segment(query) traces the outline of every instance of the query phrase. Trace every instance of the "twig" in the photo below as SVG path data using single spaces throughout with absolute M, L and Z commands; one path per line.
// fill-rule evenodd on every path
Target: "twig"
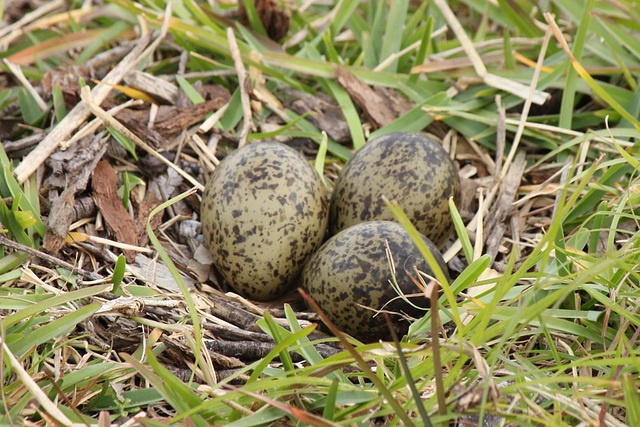
M 252 119 L 252 115 L 249 94 L 251 90 L 251 83 L 247 76 L 234 33 L 232 28 L 228 28 L 227 31 L 228 40 L 230 51 L 238 77 L 239 81 L 243 114 L 243 127 L 239 142 L 238 147 L 242 147 L 246 144 L 249 132 L 254 129 Z
M 58 258 L 43 252 L 19 243 L 13 241 L 1 235 L 0 236 L 0 244 L 14 249 L 20 251 L 28 253 L 53 264 L 61 266 L 82 276 L 94 280 L 102 280 L 103 278 L 99 275 L 97 273 L 91 272 L 81 269 L 74 265 Z

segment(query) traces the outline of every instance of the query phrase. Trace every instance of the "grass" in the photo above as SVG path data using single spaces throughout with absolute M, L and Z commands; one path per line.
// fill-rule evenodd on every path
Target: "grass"
M 367 424 L 383 419 L 391 425 L 446 425 L 454 420 L 469 424 L 498 414 L 508 423 L 525 426 L 640 425 L 638 337 L 640 326 L 638 190 L 640 93 L 638 89 L 640 14 L 632 1 L 566 0 L 528 1 L 387 2 L 383 1 L 287 2 L 291 15 L 289 34 L 277 43 L 269 40 L 252 2 L 244 1 L 250 26 L 238 26 L 233 2 L 177 2 L 116 0 L 86 8 L 78 2 L 61 1 L 18 16 L 5 3 L 2 12 L 10 25 L 0 27 L 0 121 L 2 132 L 0 191 L 0 251 L 1 424 L 71 424 L 124 423 L 134 417 L 144 425 L 174 424 L 252 426 L 274 423 L 318 426 Z M 450 206 L 457 230 L 447 247 L 452 283 L 438 276 L 443 292 L 436 306 L 394 343 L 358 343 L 343 336 L 323 337 L 287 303 L 277 317 L 248 302 L 231 301 L 244 311 L 260 314 L 255 329 L 273 343 L 262 357 L 239 361 L 206 350 L 225 328 L 238 328 L 219 316 L 214 304 L 230 298 L 211 288 L 193 290 L 189 273 L 201 278 L 190 241 L 179 230 L 194 219 L 193 188 L 173 184 L 176 190 L 147 215 L 146 234 L 167 278 L 151 275 L 137 261 L 124 263 L 116 241 L 110 247 L 70 240 L 52 262 L 31 254 L 42 249 L 51 197 L 52 162 L 23 178 L 24 154 L 11 145 L 56 128 L 80 101 L 80 86 L 102 78 L 115 63 L 106 59 L 90 76 L 81 67 L 148 33 L 158 44 L 150 54 L 139 57 L 138 69 L 173 82 L 194 104 L 204 101 L 202 86 L 222 85 L 232 94 L 222 115 L 214 117 L 214 129 L 198 133 L 199 124 L 172 138 L 166 151 L 182 155 L 177 165 L 201 183 L 221 153 L 234 149 L 243 132 L 242 93 L 226 31 L 233 26 L 239 56 L 253 84 L 251 141 L 267 137 L 302 138 L 315 142 L 315 164 L 330 189 L 341 166 L 367 139 L 397 130 L 426 131 L 442 139 L 472 187 L 469 205 Z M 335 79 L 335 67 L 344 68 L 368 84 L 394 91 L 411 102 L 413 107 L 377 130 Z M 140 165 L 143 154 L 124 133 L 108 127 L 125 149 L 109 158 L 122 178 L 121 198 L 133 214 L 140 209 L 141 194 L 154 183 Z M 351 138 L 346 146 L 336 141 L 310 120 L 313 115 L 296 113 L 291 107 L 291 91 L 328 95 L 341 109 Z M 512 199 L 502 202 L 521 151 L 527 162 Z M 93 213 L 73 224 L 81 233 L 104 235 Z M 555 106 L 536 107 L 542 91 L 561 91 Z M 197 161 L 198 137 L 210 146 L 209 163 Z M 334 355 L 321 354 L 319 344 L 343 344 Z M 137 93 L 111 92 L 118 103 Z M 84 119 L 67 129 L 70 137 L 78 132 Z

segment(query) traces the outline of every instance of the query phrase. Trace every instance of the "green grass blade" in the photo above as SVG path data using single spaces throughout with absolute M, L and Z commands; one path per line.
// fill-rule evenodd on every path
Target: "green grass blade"
M 334 19 L 331 22 L 330 28 L 331 30 L 331 34 L 336 35 L 340 32 L 343 27 L 349 20 L 359 4 L 361 0 L 345 0 L 337 3 L 339 8 L 335 15 Z
M 108 284 L 106 285 L 97 285 L 62 294 L 45 300 L 31 306 L 29 308 L 18 311 L 3 319 L 3 327 L 7 329 L 22 321 L 54 307 L 93 296 L 104 292 L 112 286 Z
M 55 85 L 52 90 L 52 100 L 56 121 L 58 122 L 62 121 L 65 116 L 66 116 L 67 112 L 63 95 L 62 90 L 59 85 Z
M 23 252 L 13 252 L 13 253 L 0 257 L 0 274 L 3 274 L 18 267 L 20 265 L 25 261 L 31 257 L 31 255 Z
M 268 37 L 267 32 L 258 14 L 253 1 L 251 0 L 242 0 L 249 23 L 252 29 L 263 36 Z
M 505 66 L 504 64 L 505 69 L 512 70 L 516 68 L 516 61 L 515 57 L 513 53 L 513 49 L 511 41 L 511 37 L 509 32 L 507 28 L 504 28 L 503 31 L 504 49 L 505 61 Z
M 382 38 L 382 45 L 379 58 L 379 64 L 392 55 L 401 50 L 401 44 L 404 24 L 406 17 L 409 0 L 394 0 L 391 4 L 388 16 L 385 16 L 386 24 L 384 34 Z M 389 64 L 386 68 L 387 71 L 396 72 L 398 65 L 398 58 Z
M 300 329 L 302 330 L 292 333 L 281 340 L 269 354 L 256 363 L 254 370 L 247 383 L 254 383 L 263 373 L 265 368 L 267 368 L 268 364 L 283 351 L 285 351 L 288 347 L 293 345 L 303 337 L 305 337 L 315 329 L 315 325 Z
M 338 387 L 339 383 L 337 378 L 333 380 L 328 392 L 327 395 L 326 403 L 323 410 L 323 418 L 324 418 L 330 421 L 335 421 L 335 409 L 336 399 L 338 392 Z
M 433 30 L 434 20 L 432 16 L 429 16 L 426 21 L 423 27 L 422 34 L 422 40 L 415 57 L 412 68 L 419 65 L 423 64 L 429 51 L 429 49 L 431 42 L 431 35 Z M 414 83 L 418 81 L 419 73 L 415 73 L 410 76 L 410 81 Z
M 457 302 L 446 277 L 430 250 L 427 248 L 419 234 L 409 219 L 396 202 L 385 200 L 385 204 L 391 209 L 394 216 L 397 220 L 409 234 L 412 240 L 429 266 L 444 292 L 452 310 L 454 319 L 459 331 L 463 331 Z
M 193 331 L 195 338 L 195 347 L 194 352 L 197 363 L 204 363 L 201 359 L 201 328 L 197 310 L 191 294 L 174 263 L 160 242 L 152 228 L 151 219 L 156 215 L 161 212 L 169 206 L 195 193 L 195 188 L 177 196 L 161 204 L 152 210 L 147 221 L 146 228 L 150 241 L 171 273 L 182 293 L 186 303 L 193 326 Z
M 328 145 L 328 138 L 324 130 L 322 133 L 322 137 L 316 157 L 314 164 L 315 169 L 324 182 L 324 167 Z
M 350 130 L 354 148 L 357 150 L 364 145 L 365 141 L 364 133 L 362 129 L 362 124 L 359 115 L 351 98 L 346 91 L 333 80 L 324 80 L 325 84 L 330 92 L 336 100 L 340 107 Z
M 117 20 L 114 24 L 109 27 L 103 32 L 96 37 L 96 39 L 91 42 L 74 61 L 75 65 L 83 65 L 90 59 L 96 55 L 98 51 L 104 47 L 110 40 L 115 39 L 122 33 L 131 27 L 131 23 L 121 20 Z
M 571 129 L 575 100 L 575 93 L 578 76 L 577 72 L 574 68 L 570 66 L 567 75 L 565 86 L 563 93 L 558 126 L 567 129 Z M 573 54 L 577 61 L 581 61 L 583 49 L 585 44 L 592 10 L 596 0 L 589 0 L 585 6 L 581 23 L 573 47 Z
M 25 339 L 9 344 L 11 351 L 15 354 L 17 358 L 22 358 L 28 350 L 38 346 L 58 337 L 62 337 L 72 331 L 78 323 L 88 318 L 100 308 L 101 304 L 97 303 L 93 303 L 78 309 L 54 321 L 41 326 L 28 333 Z
M 282 342 L 286 335 L 281 329 L 275 322 L 272 316 L 267 312 L 265 312 L 263 318 L 264 322 L 269 330 L 270 334 L 273 338 L 275 343 L 278 344 Z M 279 357 L 285 371 L 292 372 L 294 371 L 294 365 L 290 355 L 288 349 L 284 349 L 279 353 Z
M 111 283 L 113 283 L 113 287 L 112 292 L 115 293 L 119 290 L 120 285 L 124 277 L 125 272 L 126 268 L 126 258 L 121 253 L 118 257 L 114 267 L 114 269 L 111 280 Z
M 519 3 L 513 2 L 506 0 L 498 0 L 499 9 L 507 16 L 511 24 L 515 25 L 526 37 L 533 38 L 540 37 L 543 35 L 541 31 L 536 25 Z
M 148 351 L 147 357 L 152 368 L 151 369 L 133 357 L 127 354 L 123 354 L 122 358 L 134 368 L 136 372 L 152 384 L 153 388 L 162 395 L 165 400 L 176 410 L 178 416 L 186 412 L 192 407 L 197 405 L 196 403 L 201 400 L 191 389 L 187 388 L 170 372 L 159 363 L 152 352 Z M 190 420 L 194 425 L 204 427 L 209 424 L 198 414 L 190 414 Z M 174 386 L 178 388 L 173 389 Z
M 277 136 L 282 135 L 289 129 L 296 126 L 299 121 L 314 113 L 310 111 L 300 116 L 286 124 L 277 130 L 271 132 L 257 133 L 253 133 L 249 134 L 248 140 L 251 141 L 258 140 L 262 140 L 276 137 Z
M 204 98 L 200 95 L 186 79 L 180 75 L 176 75 L 176 80 L 181 89 L 183 90 L 190 101 L 195 105 L 200 104 L 205 102 Z
M 26 124 L 33 125 L 37 125 L 44 116 L 45 112 L 41 111 L 39 104 L 27 90 L 23 88 L 18 92 L 18 96 L 20 107 L 20 111 L 23 119 Z
M 635 380 L 631 374 L 625 373 L 622 377 L 622 383 L 626 412 L 626 424 L 630 426 L 633 425 L 640 425 L 640 393 L 638 393 L 638 387 Z
M 449 200 L 449 207 L 452 217 L 454 225 L 457 235 L 460 240 L 462 247 L 464 253 L 468 264 L 471 264 L 474 260 L 473 252 L 474 254 L 473 246 L 471 242 L 465 225 L 454 202 L 452 196 Z
M 184 0 L 184 3 L 188 10 L 203 24 L 214 31 L 222 37 L 226 37 L 225 31 L 212 21 L 208 15 L 201 9 L 199 5 L 191 0 Z

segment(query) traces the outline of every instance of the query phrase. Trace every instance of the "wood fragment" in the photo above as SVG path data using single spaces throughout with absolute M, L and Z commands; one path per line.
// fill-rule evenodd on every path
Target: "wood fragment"
M 155 259 L 151 259 L 142 254 L 138 254 L 135 259 L 135 263 L 128 263 L 126 267 L 126 271 L 134 275 L 139 280 L 146 283 L 149 286 L 153 286 L 168 292 L 181 293 L 180 289 L 167 266 L 160 261 Z M 195 281 L 190 277 L 181 273 L 181 277 L 187 288 L 191 290 L 195 288 Z
M 29 153 L 33 148 L 35 146 L 45 138 L 46 134 L 44 131 L 35 133 L 14 141 L 2 141 L 2 147 L 5 152 L 9 158 L 18 158 Z
M 340 107 L 334 99 L 323 93 L 319 93 L 312 95 L 299 91 L 292 91 L 292 93 L 300 98 L 293 102 L 290 107 L 292 111 L 300 115 L 310 112 L 313 112 L 307 118 L 313 125 L 326 132 L 335 141 L 344 143 L 350 141 L 351 137 L 350 131 Z
M 168 348 L 163 352 L 163 357 L 165 357 L 174 364 L 186 366 L 187 361 L 193 360 L 193 354 L 190 347 L 187 344 L 184 339 L 178 339 L 164 335 L 160 339 Z M 204 348 L 206 348 L 212 360 L 216 366 L 224 369 L 228 369 L 244 367 L 246 365 L 237 358 L 228 356 L 217 352 L 211 349 L 205 344 Z
M 177 87 L 171 83 L 159 77 L 154 76 L 148 73 L 133 69 L 129 71 L 124 77 L 124 80 L 127 85 L 133 88 L 141 91 L 149 95 L 159 102 L 166 104 L 172 104 L 174 103 L 179 91 Z
M 54 152 L 60 143 L 65 139 L 87 119 L 90 112 L 85 104 L 77 104 L 65 117 L 25 159 L 13 170 L 17 180 L 22 185 L 28 178 L 45 160 L 50 154 Z M 126 73 L 137 65 L 154 51 L 167 34 L 172 13 L 172 4 L 170 1 L 166 7 L 164 20 L 160 33 L 153 42 L 149 44 L 153 34 L 149 33 L 141 38 L 133 47 L 129 54 L 112 69 L 102 80 L 109 84 L 118 84 Z M 105 100 L 113 87 L 103 84 L 98 84 L 89 95 L 96 102 L 101 103 Z
M 124 126 L 143 141 L 156 148 L 163 148 L 169 145 L 167 138 L 168 135 L 163 135 L 155 129 L 149 128 L 146 123 L 149 116 L 149 110 L 145 110 L 123 109 L 113 116 Z
M 146 194 L 145 198 L 138 207 L 136 218 L 136 239 L 139 246 L 145 247 L 149 242 L 149 235 L 147 232 L 147 221 L 152 210 L 156 208 L 161 203 L 155 192 L 149 191 Z M 150 220 L 152 229 L 157 229 L 162 223 L 162 215 L 155 215 Z
M 365 113 L 376 129 L 384 126 L 396 119 L 397 117 L 396 113 L 390 109 L 387 102 L 383 97 L 354 75 L 340 67 L 335 67 L 336 80 L 347 92 L 353 100 Z
M 266 357 L 277 345 L 273 342 L 237 341 L 205 340 L 205 344 L 208 349 L 219 354 L 244 360 L 256 360 Z M 341 350 L 325 345 L 319 344 L 314 346 L 323 359 L 337 354 Z M 289 352 L 291 358 L 293 362 L 300 362 L 304 360 L 302 356 L 295 352 Z
M 220 96 L 196 105 L 192 105 L 180 108 L 164 106 L 160 108 L 155 122 L 154 129 L 163 134 L 169 136 L 174 135 L 194 125 L 204 122 L 207 114 L 214 112 L 224 106 L 230 100 L 230 95 L 226 94 L 226 96 Z
M 51 253 L 57 253 L 63 246 L 71 224 L 76 216 L 75 205 L 75 195 L 86 188 L 92 171 L 105 152 L 107 147 L 105 143 L 107 139 L 103 132 L 86 138 L 66 152 L 60 152 L 58 161 L 62 163 L 60 167 L 65 172 L 65 182 L 64 189 L 60 196 L 54 200 L 50 211 L 43 245 L 44 249 Z
M 115 171 L 108 161 L 99 161 L 93 172 L 92 181 L 92 185 L 93 197 L 99 210 L 103 216 L 110 232 L 115 236 L 117 241 L 123 243 L 133 245 L 137 245 L 137 239 L 136 226 L 133 220 L 124 206 L 121 198 L 117 193 L 118 179 Z M 134 262 L 136 255 L 135 251 L 125 250 L 124 254 L 128 262 Z

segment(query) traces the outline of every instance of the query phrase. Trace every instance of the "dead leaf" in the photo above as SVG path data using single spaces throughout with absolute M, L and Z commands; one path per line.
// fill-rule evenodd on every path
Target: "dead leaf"
M 365 113 L 376 129 L 385 126 L 397 118 L 397 114 L 389 108 L 387 100 L 354 75 L 339 67 L 335 67 L 336 81 L 344 88 L 352 99 Z
M 93 196 L 97 206 L 103 216 L 109 230 L 116 238 L 118 242 L 134 245 L 138 245 L 136 227 L 133 220 L 124 206 L 121 198 L 117 193 L 117 189 L 118 181 L 116 173 L 108 161 L 99 161 L 93 173 L 92 182 Z M 128 262 L 134 262 L 136 255 L 135 251 L 123 251 Z

